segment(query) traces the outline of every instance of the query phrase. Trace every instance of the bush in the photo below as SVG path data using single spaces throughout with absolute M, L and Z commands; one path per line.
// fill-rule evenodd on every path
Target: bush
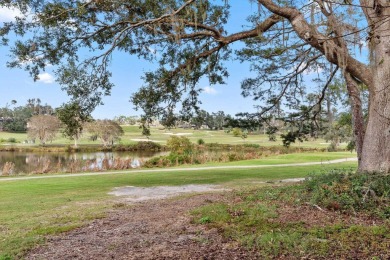
M 243 144 L 244 147 L 253 148 L 260 148 L 260 145 L 259 144 L 255 144 L 251 143 L 253 144 L 249 143 Z
M 146 161 L 143 166 L 147 168 L 160 167 L 164 167 L 171 166 L 171 161 L 165 156 L 162 156 L 158 157 L 154 157 Z
M 7 141 L 11 143 L 16 143 L 16 139 L 11 137 L 10 139 L 9 137 Z
M 114 148 L 115 151 L 159 151 L 164 150 L 164 147 L 161 145 L 157 143 L 153 142 L 146 142 L 142 141 L 132 145 L 116 145 Z
M 370 174 L 356 173 L 351 170 L 343 170 L 345 171 L 335 170 L 325 174 L 321 174 L 311 175 L 304 183 L 305 187 L 308 192 L 311 202 L 319 205 L 331 210 L 338 210 L 344 212 L 353 212 L 361 210 L 365 211 L 383 218 L 390 218 L 390 175 L 376 174 Z
M 171 153 L 176 154 L 191 154 L 193 151 L 193 145 L 190 140 L 186 137 L 183 136 L 179 137 L 175 136 L 171 136 L 169 140 L 168 138 L 167 145 L 167 146 L 171 151 Z
M 133 147 L 135 150 L 146 151 L 160 151 L 162 148 L 160 144 L 153 142 L 139 142 Z
M 234 137 L 238 137 L 243 135 L 241 134 L 243 134 L 241 129 L 239 128 L 233 128 L 232 132 Z
M 206 142 L 202 139 L 198 139 L 197 142 L 198 145 L 204 145 L 205 143 Z
M 329 152 L 333 152 L 337 151 L 337 144 L 336 143 L 332 141 L 328 147 L 327 149 Z

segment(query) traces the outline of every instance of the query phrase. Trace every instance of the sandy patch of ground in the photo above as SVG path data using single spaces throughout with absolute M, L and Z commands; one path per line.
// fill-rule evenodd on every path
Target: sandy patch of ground
M 213 185 L 185 185 L 183 186 L 166 186 L 144 187 L 137 187 L 133 186 L 119 187 L 115 188 L 112 192 L 109 193 L 110 195 L 121 196 L 124 201 L 134 202 L 138 201 L 142 201 L 156 199 L 162 199 L 179 195 L 187 193 L 204 192 L 215 191 L 222 191 L 226 190 L 219 186 Z
M 193 135 L 193 133 L 164 133 L 165 135 L 169 135 L 182 136 L 189 135 Z
M 149 139 L 130 139 L 133 141 L 141 141 L 146 142 L 150 141 L 153 142 L 162 142 L 164 141 L 160 141 Z

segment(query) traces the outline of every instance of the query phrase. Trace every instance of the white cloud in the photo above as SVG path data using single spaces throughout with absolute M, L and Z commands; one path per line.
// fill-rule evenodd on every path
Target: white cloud
M 37 76 L 39 77 L 38 81 L 43 83 L 48 84 L 54 83 L 55 80 L 53 76 L 50 74 L 46 72 L 44 73 L 42 73 Z
M 0 22 L 9 22 L 15 20 L 15 17 L 20 16 L 22 16 L 21 12 L 17 9 L 11 8 L 1 7 L 0 10 Z
M 203 91 L 204 93 L 213 95 L 217 94 L 216 88 L 215 90 L 213 87 L 207 86 L 203 88 Z

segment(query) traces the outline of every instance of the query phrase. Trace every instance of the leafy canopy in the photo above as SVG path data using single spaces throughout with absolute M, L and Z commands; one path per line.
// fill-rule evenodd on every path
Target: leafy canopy
M 317 72 L 318 93 L 323 94 L 339 68 L 350 71 L 359 82 L 368 83 L 367 68 L 345 49 L 341 52 L 332 52 L 339 36 L 334 24 L 339 25 L 346 40 L 354 43 L 350 49 L 362 48 L 362 42 L 367 36 L 360 6 L 343 1 L 327 2 L 287 1 L 276 4 L 271 1 L 252 1 L 247 21 L 241 21 L 244 28 L 240 31 L 230 31 L 230 12 L 237 12 L 237 3 L 230 1 L 192 0 L 119 0 L 115 1 L 83 0 L 66 1 L 62 0 L 15 0 L 2 2 L 2 6 L 15 6 L 26 15 L 13 22 L 5 23 L 0 33 L 3 37 L 3 43 L 7 43 L 6 37 L 11 31 L 22 38 L 16 41 L 12 51 L 15 59 L 8 63 L 12 67 L 24 67 L 36 79 L 49 63 L 57 66 L 57 80 L 74 100 L 85 109 L 92 109 L 101 103 L 101 95 L 108 95 L 113 85 L 110 79 L 109 65 L 113 60 L 113 53 L 117 51 L 137 56 L 158 64 L 158 68 L 152 72 L 146 72 L 143 78 L 145 83 L 130 99 L 137 108 L 142 108 L 148 120 L 152 115 L 161 115 L 169 123 L 178 102 L 182 102 L 182 114 L 187 115 L 199 108 L 198 96 L 201 91 L 198 85 L 200 79 L 205 75 L 211 84 L 223 84 L 228 74 L 224 62 L 233 58 L 243 62 L 250 62 L 254 77 L 245 79 L 242 83 L 242 95 L 259 101 L 259 116 L 263 117 L 282 104 L 291 109 L 297 109 L 305 102 L 307 90 L 303 78 L 303 72 Z M 303 14 L 302 29 L 312 28 L 304 33 L 286 20 Z M 312 110 L 318 107 L 311 105 Z M 235 42 L 243 42 L 238 46 Z M 89 50 L 89 56 L 84 53 Z

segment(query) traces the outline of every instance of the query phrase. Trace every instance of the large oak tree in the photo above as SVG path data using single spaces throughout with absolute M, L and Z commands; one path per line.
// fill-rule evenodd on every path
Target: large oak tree
M 183 105 L 183 111 L 188 113 L 188 107 L 198 107 L 199 80 L 206 75 L 211 84 L 223 83 L 228 74 L 223 62 L 233 57 L 251 63 L 252 78 L 244 79 L 242 85 L 243 95 L 259 100 L 262 107 L 257 116 L 261 117 L 277 106 L 296 108 L 303 105 L 305 101 L 301 98 L 306 91 L 302 75 L 308 71 L 321 71 L 322 81 L 318 82 L 318 103 L 326 99 L 327 88 L 338 71 L 344 77 L 351 104 L 360 171 L 390 171 L 390 4 L 388 0 L 321 0 L 305 1 L 251 0 L 252 5 L 257 7 L 247 11 L 250 15 L 240 31 L 229 31 L 230 12 L 236 12 L 228 5 L 237 1 L 185 0 L 71 0 L 7 0 L 0 4 L 7 6 L 15 6 L 27 15 L 4 25 L 0 32 L 5 35 L 12 31 L 23 38 L 13 48 L 14 60 L 8 64 L 12 67 L 23 66 L 36 78 L 47 63 L 58 66 L 57 75 L 59 81 L 73 98 L 86 107 L 93 107 L 100 103 L 102 94 L 108 94 L 111 88 L 109 66 L 114 51 L 122 51 L 152 61 L 157 60 L 159 67 L 156 71 L 146 73 L 144 77 L 145 84 L 132 97 L 132 102 L 138 107 L 142 108 L 147 116 L 170 113 L 180 100 Z M 316 105 L 307 108 L 313 111 L 307 119 L 315 121 L 321 106 Z M 81 54 L 84 49 L 92 50 L 93 55 L 85 60 Z M 369 95 L 369 104 L 362 103 L 362 94 L 366 90 Z M 359 54 L 358 49 L 367 43 L 368 50 Z M 368 117 L 363 116 L 363 107 L 368 107 Z M 234 44 L 241 41 L 244 45 Z

